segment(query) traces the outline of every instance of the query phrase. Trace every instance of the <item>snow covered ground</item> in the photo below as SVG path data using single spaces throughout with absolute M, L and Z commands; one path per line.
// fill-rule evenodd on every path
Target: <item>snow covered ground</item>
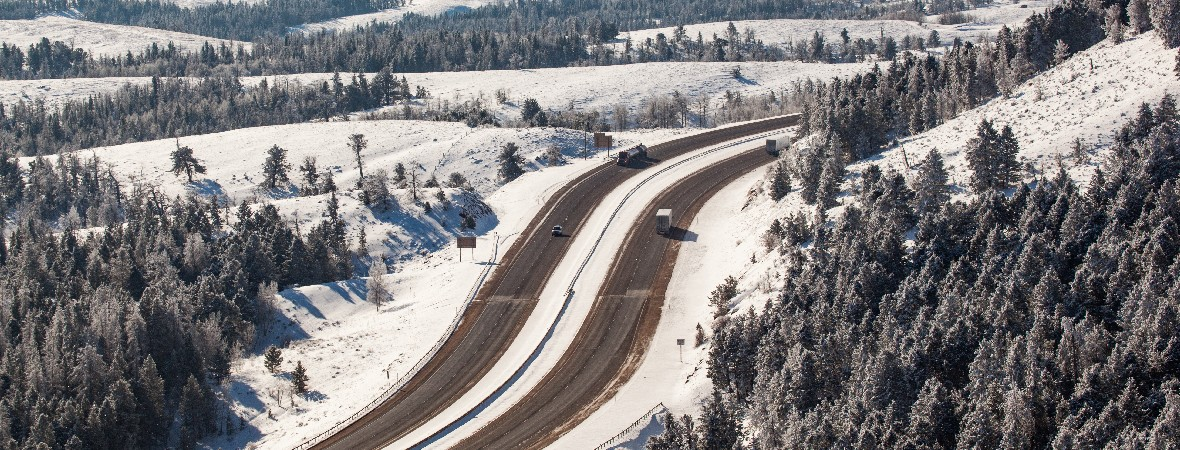
M 460 11 L 474 9 L 494 2 L 496 0 L 409 0 L 405 7 L 388 9 L 372 13 L 342 17 L 321 22 L 301 25 L 296 27 L 292 27 L 292 31 L 302 32 L 345 31 L 368 25 L 374 22 L 385 23 L 398 22 L 404 15 L 412 13 L 427 16 L 440 15 L 452 11 Z M 206 0 L 192 0 L 196 1 L 208 1 Z
M 25 47 L 41 41 L 43 36 L 52 41 L 60 41 L 85 50 L 94 56 L 123 56 L 129 51 L 136 54 L 144 50 L 154 42 L 164 48 L 170 41 L 179 48 L 187 50 L 198 50 L 206 42 L 216 45 L 227 44 L 234 46 L 243 45 L 248 50 L 252 48 L 252 44 L 184 33 L 142 27 L 104 24 L 75 19 L 58 15 L 50 15 L 31 20 L 0 20 L 0 41 Z
M 704 95 L 712 99 L 714 108 L 727 91 L 751 95 L 761 95 L 787 88 L 795 81 L 810 78 L 848 77 L 872 66 L 868 64 L 822 64 L 787 62 L 706 63 L 686 62 L 670 62 L 613 66 L 467 72 L 438 72 L 403 75 L 412 86 L 422 86 L 431 93 L 430 103 L 447 101 L 452 104 L 481 99 L 484 105 L 504 118 L 520 118 L 520 106 L 526 98 L 536 98 L 543 109 L 565 109 L 571 105 L 580 110 L 597 110 L 608 114 L 616 103 L 625 105 L 634 113 L 643 101 L 655 95 L 667 95 L 677 91 L 692 98 Z M 56 80 L 20 80 L 0 81 L 0 103 L 11 104 L 21 100 L 28 102 L 41 98 L 51 107 L 61 102 L 114 91 L 127 83 L 148 83 L 151 78 L 90 78 Z M 244 84 L 253 85 L 265 78 L 272 84 L 291 80 L 308 85 L 330 79 L 333 74 L 300 74 L 268 77 L 248 77 L 241 79 Z M 497 104 L 494 94 L 497 89 L 507 90 L 509 100 L 506 104 Z M 743 79 L 736 79 L 730 74 L 732 67 L 740 67 Z
M 1009 98 L 998 98 L 920 135 L 902 140 L 897 148 L 887 150 L 880 156 L 850 167 L 850 172 L 857 172 L 868 163 L 904 170 L 906 158 L 912 164 L 923 159 L 932 148 L 940 151 L 955 182 L 965 187 L 970 176 L 966 169 L 965 142 L 975 135 L 978 124 L 984 119 L 993 120 L 997 129 L 1005 125 L 1011 126 L 1020 145 L 1020 158 L 1038 172 L 1053 176 L 1061 162 L 1075 180 L 1085 184 L 1095 167 L 1102 162 L 1101 152 L 1111 145 L 1114 132 L 1134 118 L 1141 103 L 1157 104 L 1165 93 L 1180 94 L 1180 81 L 1174 73 L 1175 50 L 1166 49 L 1154 32 L 1130 39 L 1116 46 L 1108 41 L 1077 54 L 1062 64 L 1026 82 Z M 1080 139 L 1091 148 L 1091 157 L 1083 161 L 1066 158 L 1075 139 Z
M 841 30 L 847 30 L 851 39 L 864 38 L 878 40 L 882 34 L 899 39 L 908 35 L 926 38 L 932 30 L 937 30 L 943 43 L 949 43 L 955 38 L 976 41 L 983 37 L 992 38 L 1001 27 L 1019 25 L 1034 12 L 1042 12 L 1056 2 L 1055 0 L 1033 0 L 1016 3 L 1000 3 L 965 12 L 977 19 L 973 22 L 956 25 L 941 25 L 937 23 L 937 16 L 930 16 L 926 23 L 898 20 L 822 20 L 800 19 L 752 20 L 732 22 L 740 34 L 752 29 L 757 40 L 772 45 L 780 45 L 793 41 L 797 43 L 811 39 L 818 30 L 829 42 L 839 42 Z M 649 38 L 654 39 L 661 32 L 670 40 L 675 30 L 675 26 L 622 32 L 612 45 L 617 49 L 621 49 L 625 39 L 629 38 L 635 43 L 640 43 Z M 687 36 L 694 40 L 699 32 L 707 42 L 713 35 L 724 36 L 730 21 L 705 23 L 685 26 Z

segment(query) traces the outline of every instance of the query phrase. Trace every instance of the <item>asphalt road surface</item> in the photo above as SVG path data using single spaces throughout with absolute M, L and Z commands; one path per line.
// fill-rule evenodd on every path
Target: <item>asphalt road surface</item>
M 550 373 L 528 394 L 508 411 L 454 447 L 460 449 L 543 448 L 573 428 L 613 396 L 638 368 L 658 325 L 665 295 L 682 239 L 694 239 L 695 234 L 687 228 L 703 204 L 716 192 L 739 177 L 775 160 L 758 147 L 690 175 L 665 191 L 646 207 L 641 218 L 630 231 L 621 251 L 615 260 L 589 314 L 570 347 Z M 655 211 L 662 208 L 672 208 L 673 228 L 666 237 L 655 233 Z
M 779 117 L 693 135 L 650 147 L 646 159 L 630 167 L 606 163 L 576 178 L 552 195 L 523 233 L 505 253 L 499 265 L 463 314 L 462 322 L 433 358 L 398 392 L 368 414 L 312 447 L 318 449 L 370 449 L 384 447 L 421 426 L 463 396 L 493 367 L 515 338 L 533 310 L 553 268 L 565 254 L 570 242 L 581 230 L 581 225 L 604 196 L 625 180 L 644 172 L 644 168 L 691 151 L 743 137 L 795 125 L 798 115 Z M 563 225 L 565 236 L 555 239 L 548 230 L 554 225 Z

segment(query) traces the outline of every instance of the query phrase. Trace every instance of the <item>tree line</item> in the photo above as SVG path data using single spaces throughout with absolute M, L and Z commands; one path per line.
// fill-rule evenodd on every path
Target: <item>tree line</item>
M 93 0 L 1 0 L 0 5 L 0 20 L 33 19 L 39 15 L 72 11 L 88 21 L 153 28 L 227 39 L 248 41 L 264 35 L 281 35 L 287 32 L 289 27 L 352 15 L 369 13 L 385 9 L 404 6 L 404 0 L 267 0 L 259 2 L 215 2 L 193 7 L 182 7 L 172 2 L 153 0 L 125 0 L 115 1 Z
M 252 52 L 222 44 L 213 52 L 208 44 L 197 52 L 170 52 L 155 46 L 139 52 L 74 64 L 73 70 L 41 71 L 31 66 L 26 72 L 12 71 L 0 75 L 32 77 L 66 76 L 203 76 L 211 73 L 253 75 L 339 71 L 344 72 L 374 72 L 386 66 L 400 72 L 512 69 L 617 64 L 648 61 L 772 61 L 787 58 L 834 62 L 855 60 L 880 49 L 889 60 L 896 51 L 896 43 L 883 38 L 881 42 L 859 39 L 829 49 L 820 42 L 808 42 L 802 51 L 763 44 L 748 30 L 740 35 L 733 28 L 720 36 L 684 36 L 682 25 L 720 20 L 795 18 L 877 18 L 900 6 L 861 6 L 853 1 L 764 1 L 746 0 L 722 5 L 681 0 L 671 2 L 602 0 L 583 2 L 555 2 L 536 0 L 519 0 L 431 17 L 409 14 L 395 24 L 376 24 L 352 30 L 327 33 L 261 33 L 254 37 Z M 627 42 L 618 50 L 608 46 L 623 30 L 655 27 L 667 23 L 682 24 L 675 35 L 632 44 Z M 194 14 L 193 24 L 205 23 L 220 10 L 274 8 L 272 4 L 217 4 L 192 10 L 179 8 L 178 22 L 189 23 L 187 14 Z M 119 3 L 119 8 L 144 8 L 155 3 Z M 908 47 L 918 48 L 917 37 L 907 37 Z M 205 7 L 218 10 L 201 13 Z
M 363 74 L 353 75 L 347 83 L 339 74 L 316 85 L 306 86 L 298 82 L 271 83 L 264 79 L 256 86 L 244 86 L 236 77 L 211 77 L 198 80 L 154 78 L 146 85 L 127 85 L 113 93 L 96 94 L 85 99 L 71 100 L 51 109 L 39 100 L 32 103 L 19 102 L 11 106 L 0 105 L 0 146 L 21 155 L 53 154 L 71 150 L 188 135 L 204 134 L 248 127 L 306 122 L 315 119 L 325 120 L 348 113 L 391 104 L 411 96 L 408 84 L 388 71 L 380 71 L 371 81 Z

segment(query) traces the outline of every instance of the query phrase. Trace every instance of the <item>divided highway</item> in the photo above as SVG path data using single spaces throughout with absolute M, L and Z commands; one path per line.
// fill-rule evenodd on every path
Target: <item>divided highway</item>
M 625 180 L 643 171 L 608 163 L 591 170 L 564 186 L 547 201 L 519 239 L 507 250 L 501 263 L 463 314 L 462 322 L 437 353 L 403 388 L 371 412 L 313 447 L 319 449 L 373 449 L 388 445 L 424 424 L 460 398 L 480 381 L 505 352 L 526 322 L 549 278 L 550 271 L 565 254 L 572 239 L 551 237 L 546 229 L 553 224 L 562 224 L 571 238 L 580 232 L 581 225 L 604 196 Z M 649 165 L 708 146 L 793 125 L 799 116 L 785 116 L 711 131 L 652 146 L 649 150 Z
M 580 423 L 618 390 L 638 368 L 659 322 L 665 295 L 681 242 L 688 231 L 687 227 L 708 198 L 739 177 L 775 160 L 759 147 L 705 168 L 681 180 L 663 192 L 645 208 L 640 220 L 631 228 L 620 252 L 616 257 L 589 314 L 569 348 L 553 369 L 523 398 L 502 415 L 458 444 L 457 449 L 492 448 L 543 448 Z M 663 208 L 671 208 L 673 212 L 672 230 L 667 237 L 656 235 L 655 212 Z

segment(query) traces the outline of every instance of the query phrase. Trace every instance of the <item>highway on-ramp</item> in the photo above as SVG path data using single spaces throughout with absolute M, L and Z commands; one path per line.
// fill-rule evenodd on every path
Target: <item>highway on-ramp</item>
M 604 196 L 625 180 L 642 172 L 641 168 L 606 163 L 576 178 L 553 194 L 521 235 L 507 251 L 502 261 L 465 311 L 460 325 L 445 342 L 436 355 L 397 392 L 370 412 L 312 447 L 319 449 L 370 449 L 384 447 L 418 428 L 459 399 L 482 379 L 505 352 L 525 324 L 549 278 L 550 270 L 564 255 L 573 239 L 552 239 L 547 230 L 553 224 L 562 224 L 573 238 L 580 232 L 580 226 Z M 681 138 L 651 147 L 645 164 L 649 165 L 712 145 L 789 126 L 797 119 L 797 115 L 769 119 L 711 131 Z

